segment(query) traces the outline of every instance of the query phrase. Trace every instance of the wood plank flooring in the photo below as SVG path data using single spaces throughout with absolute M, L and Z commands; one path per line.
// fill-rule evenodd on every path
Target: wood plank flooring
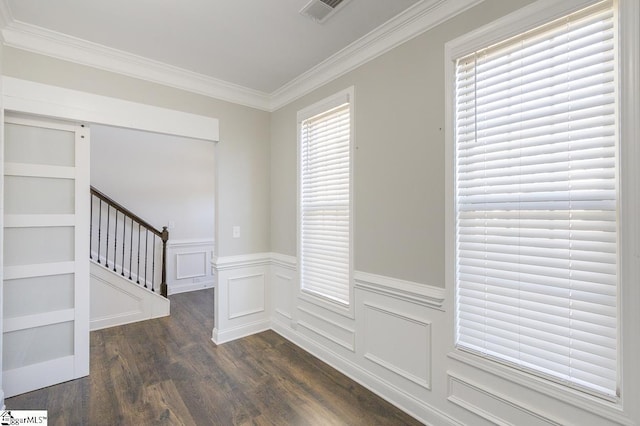
M 171 296 L 171 316 L 98 331 L 91 333 L 91 373 L 88 377 L 6 399 L 7 409 L 48 409 L 49 425 L 324 425 L 419 425 L 417 421 L 275 333 L 270 331 L 218 346 L 210 341 L 213 324 L 213 289 Z

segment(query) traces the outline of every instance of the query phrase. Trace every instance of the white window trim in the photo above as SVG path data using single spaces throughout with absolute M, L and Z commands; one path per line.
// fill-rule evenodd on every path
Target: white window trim
M 541 378 L 456 348 L 454 328 L 455 320 L 455 191 L 454 134 L 455 59 L 479 49 L 523 32 L 597 2 L 597 0 L 540 0 L 513 13 L 445 44 L 445 171 L 446 175 L 445 202 L 445 264 L 447 299 L 445 306 L 448 312 L 447 318 L 449 358 L 558 399 L 572 405 L 622 424 L 633 424 L 640 416 L 640 366 L 636 358 L 640 350 L 640 285 L 640 225 L 637 212 L 640 208 L 640 126 L 636 119 L 640 116 L 640 102 L 638 95 L 640 87 L 640 5 L 637 0 L 618 0 L 620 39 L 619 59 L 620 79 L 619 121 L 620 125 L 620 181 L 619 280 L 619 351 L 620 399 L 608 401 Z
M 355 308 L 353 276 L 354 268 L 354 219 L 355 215 L 354 196 L 354 176 L 355 116 L 354 87 L 352 86 L 333 95 L 323 99 L 297 112 L 297 152 L 296 156 L 297 172 L 297 196 L 296 200 L 297 210 L 297 250 L 298 266 L 297 270 L 298 288 L 298 298 L 307 302 L 324 308 L 352 319 L 355 318 Z M 349 270 L 349 304 L 345 305 L 312 292 L 304 290 L 302 286 L 300 261 L 301 257 L 301 180 L 300 160 L 301 140 L 301 125 L 302 121 L 340 105 L 349 102 L 350 116 L 350 200 L 349 233 L 350 237 L 349 244 L 350 249 Z

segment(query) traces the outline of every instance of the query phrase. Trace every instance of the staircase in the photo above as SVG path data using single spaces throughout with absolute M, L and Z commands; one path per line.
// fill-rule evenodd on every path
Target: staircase
M 91 288 L 90 329 L 95 330 L 169 315 L 170 304 L 167 298 L 166 269 L 166 247 L 169 235 L 166 227 L 159 230 L 96 188 L 91 186 L 90 254 L 90 284 Z

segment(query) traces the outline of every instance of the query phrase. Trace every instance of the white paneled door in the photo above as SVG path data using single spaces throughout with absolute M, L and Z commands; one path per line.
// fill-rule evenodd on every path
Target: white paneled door
M 4 392 L 7 397 L 88 375 L 89 371 L 89 146 L 89 128 L 71 123 L 6 115 L 5 121 L 4 154 L 4 196 L 3 352 L 2 362 Z

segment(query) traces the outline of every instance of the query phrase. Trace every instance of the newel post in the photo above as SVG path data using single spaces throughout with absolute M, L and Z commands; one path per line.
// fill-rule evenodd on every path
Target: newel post
M 168 295 L 168 289 L 166 279 L 166 260 L 167 246 L 167 242 L 169 238 L 169 233 L 166 226 L 164 226 L 162 232 L 161 236 L 162 242 L 162 263 L 161 280 L 161 284 L 160 288 L 162 296 L 167 297 Z

